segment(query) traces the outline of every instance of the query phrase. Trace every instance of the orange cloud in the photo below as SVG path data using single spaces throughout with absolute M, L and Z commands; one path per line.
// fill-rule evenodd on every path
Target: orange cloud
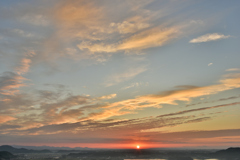
M 89 97 L 81 96 L 70 96 L 65 99 L 59 102 L 53 103 L 43 103 L 41 104 L 41 108 L 44 112 L 42 114 L 43 117 L 46 117 L 48 123 L 60 123 L 57 121 L 63 121 L 60 119 L 65 119 L 72 116 L 75 116 L 71 118 L 74 119 L 78 119 L 78 117 L 82 115 L 81 111 L 82 109 L 77 110 L 73 108 L 72 107 L 84 105 L 91 104 L 90 98 Z M 70 111 L 72 110 L 76 111 L 74 112 Z M 77 114 L 77 115 L 75 114 L 76 112 Z M 65 121 L 67 120 L 63 120 Z
M 72 109 L 68 110 L 61 111 L 61 113 L 60 113 L 55 116 L 55 119 L 52 119 L 54 120 L 49 123 L 54 124 L 70 123 L 75 123 L 79 121 L 80 117 L 84 115 L 83 112 L 83 110 L 81 109 Z
M 174 38 L 176 38 L 179 33 L 178 29 L 173 27 L 174 28 L 164 28 L 159 27 L 144 31 L 129 38 L 123 41 L 118 47 L 119 50 L 121 50 L 144 49 L 154 47 L 161 46 L 170 40 Z
M 148 48 L 156 47 L 161 46 L 165 44 L 171 40 L 178 37 L 179 33 L 179 29 L 177 27 L 167 28 L 162 28 L 161 26 L 155 28 L 146 30 L 134 35 L 119 42 L 115 44 L 109 44 L 101 43 L 93 44 L 90 42 L 83 42 L 77 46 L 80 50 L 87 49 L 92 52 L 114 52 L 121 51 L 136 50 L 140 50 Z
M 122 106 L 125 106 L 125 108 L 132 109 L 142 108 L 149 107 L 161 107 L 160 105 L 164 104 L 168 104 L 177 105 L 176 101 L 190 101 L 191 98 L 201 97 L 202 96 L 214 94 L 224 91 L 233 89 L 238 88 L 240 87 L 240 74 L 230 74 L 225 76 L 225 79 L 220 80 L 220 84 L 213 85 L 201 87 L 187 86 L 179 86 L 183 88 L 181 89 L 163 92 L 159 94 L 155 95 L 149 95 L 136 97 L 135 99 L 130 99 L 113 103 L 108 107 Z
M 96 20 L 97 19 L 103 15 L 99 12 L 101 12 L 101 9 L 94 6 L 94 4 L 90 2 L 87 2 L 83 0 L 77 1 L 72 0 L 69 0 L 65 1 L 61 1 L 63 2 L 59 4 L 56 9 L 56 16 L 60 21 L 65 22 L 67 22 L 61 25 L 72 26 L 76 26 L 77 24 L 88 25 L 95 24 Z
M 26 85 L 22 83 L 24 82 L 22 81 L 26 80 L 25 78 L 16 74 L 12 72 L 4 72 L 0 78 L 0 94 L 7 95 L 12 95 L 17 92 L 18 92 L 18 91 L 17 87 L 18 88 Z
M 102 8 L 95 6 L 93 2 L 81 0 L 79 1 L 69 0 L 65 0 L 67 1 L 61 1 L 56 7 L 54 11 L 54 18 L 56 22 L 57 27 L 59 30 L 57 34 L 62 37 L 62 36 L 68 39 L 77 37 L 94 39 L 95 36 L 91 33 L 95 30 L 98 30 L 99 26 L 103 23 L 103 12 Z
M 89 114 L 87 118 L 87 119 L 98 120 L 106 119 L 110 117 L 123 115 L 131 113 L 132 112 L 126 111 L 122 111 L 120 110 L 124 108 L 122 107 L 114 107 L 116 108 L 106 109 L 100 112 L 94 113 Z
M 15 120 L 16 118 L 9 116 L 4 115 L 0 115 L 0 123 L 4 123 L 12 120 Z
M 32 63 L 31 59 L 23 58 L 21 61 L 21 65 L 20 66 L 16 68 L 16 72 L 20 75 L 28 72 L 30 67 L 31 61 Z
M 118 95 L 116 94 L 109 94 L 111 95 L 107 95 L 96 98 L 101 100 L 102 98 L 103 100 L 106 99 L 111 99 L 116 97 Z
M 30 57 L 33 57 L 36 53 L 32 51 L 28 53 L 27 53 L 25 58 L 22 59 L 19 66 L 15 68 L 15 70 L 17 73 L 17 74 L 21 75 L 27 73 L 29 70 L 31 62 L 32 64 L 32 59 L 31 61 Z
M 31 122 L 41 123 L 43 126 L 47 125 L 56 124 L 73 123 L 82 122 L 88 120 L 95 120 L 100 121 L 111 117 L 135 113 L 137 109 L 149 107 L 160 107 L 164 104 L 168 104 L 177 105 L 177 101 L 189 101 L 193 98 L 199 97 L 207 95 L 214 94 L 224 91 L 240 87 L 240 74 L 230 74 L 225 76 L 225 78 L 221 80 L 219 84 L 201 87 L 189 86 L 178 86 L 179 89 L 163 92 L 159 94 L 154 95 L 150 95 L 140 96 L 133 99 L 129 99 L 112 103 L 108 103 L 99 101 L 103 98 L 111 98 L 115 96 L 115 94 L 99 97 L 101 98 L 94 98 L 83 96 L 70 96 L 63 100 L 58 102 L 52 103 L 41 103 L 41 108 L 37 109 L 42 111 L 38 116 L 38 118 L 31 117 L 30 115 L 28 116 L 30 119 L 22 121 L 19 121 L 19 125 L 24 123 L 31 119 Z M 239 104 L 240 103 L 232 103 L 230 104 L 189 110 L 173 113 L 158 117 L 156 118 L 163 118 L 169 116 L 179 115 L 192 112 L 205 110 Z M 184 117 L 189 122 L 199 122 L 203 120 L 208 120 L 209 118 L 198 117 L 201 119 L 190 117 Z M 179 124 L 184 123 L 179 121 L 173 124 Z

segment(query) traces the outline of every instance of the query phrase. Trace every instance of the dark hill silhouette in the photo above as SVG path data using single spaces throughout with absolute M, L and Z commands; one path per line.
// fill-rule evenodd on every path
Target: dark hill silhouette
M 240 154 L 240 147 L 235 147 L 237 148 L 231 147 L 225 150 L 221 150 L 216 152 L 218 154 Z
M 6 160 L 11 159 L 17 157 L 15 156 L 9 152 L 5 151 L 0 151 L 0 160 Z
M 11 146 L 7 145 L 4 145 L 0 146 L 0 151 L 7 151 L 13 153 L 51 153 L 51 151 L 49 150 L 30 150 L 23 148 L 18 148 L 20 149 L 16 148 L 15 148 Z
M 235 159 L 240 157 L 240 148 L 238 147 L 232 147 L 225 150 L 222 150 L 215 152 L 212 156 L 219 158 L 223 158 L 231 160 L 231 159 Z

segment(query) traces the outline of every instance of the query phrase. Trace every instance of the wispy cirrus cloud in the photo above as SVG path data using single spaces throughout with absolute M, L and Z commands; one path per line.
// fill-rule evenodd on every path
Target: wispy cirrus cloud
M 123 115 L 129 114 L 133 112 L 129 111 L 125 111 L 121 110 L 124 108 L 122 107 L 113 107 L 115 108 L 105 109 L 96 113 L 90 113 L 86 118 L 86 120 L 97 120 L 95 121 L 106 119 L 112 117 Z
M 159 139 L 159 142 L 163 141 L 163 144 L 165 139 L 170 139 L 174 141 L 172 142 L 173 144 L 175 140 L 177 142 L 179 142 L 177 139 L 181 138 L 183 140 L 182 143 L 185 141 L 187 143 L 189 143 L 190 138 L 191 139 L 193 143 L 202 144 L 200 143 L 204 144 L 204 143 L 208 144 L 209 141 L 208 140 L 210 139 L 207 138 L 220 137 L 232 137 L 239 136 L 240 129 L 224 129 L 220 130 L 213 130 L 197 131 L 192 131 L 174 132 L 169 133 L 171 132 L 157 133 L 153 134 L 152 137 L 154 140 L 154 136 L 157 142 Z M 214 143 L 212 144 L 214 145 L 220 144 L 223 142 L 219 141 Z M 202 140 L 200 141 L 194 141 L 198 139 Z M 205 140 L 203 139 L 208 139 L 206 142 Z M 158 138 L 161 137 L 160 139 Z M 224 143 L 226 143 L 225 141 Z M 231 145 L 231 142 L 230 143 Z
M 21 65 L 19 67 L 15 67 L 17 68 L 15 69 L 18 75 L 19 73 L 19 75 L 27 73 L 29 70 L 31 62 L 32 63 L 31 59 L 25 58 L 24 57 L 21 61 Z
M 20 35 L 20 36 L 27 37 L 31 37 L 35 36 L 32 34 L 19 29 L 14 29 L 13 32 Z
M 43 26 L 45 27 L 49 25 L 50 23 L 49 17 L 48 17 L 44 14 L 39 13 L 39 14 L 30 15 L 26 15 L 21 17 L 21 20 L 26 22 L 30 24 L 32 24 L 38 26 Z
M 189 104 L 185 106 L 187 107 L 194 106 L 195 105 L 204 104 L 216 102 L 226 101 L 240 98 L 240 96 L 230 96 L 232 97 L 223 98 L 213 101 L 197 102 L 199 103 Z
M 240 71 L 240 68 L 232 68 L 225 70 L 228 71 L 230 72 L 233 71 Z
M 109 94 L 111 95 L 107 95 L 96 98 L 100 100 L 106 100 L 104 99 L 108 100 L 106 99 L 112 99 L 116 97 L 118 95 L 116 94 Z
M 189 101 L 193 98 L 214 94 L 224 91 L 240 87 L 240 74 L 227 74 L 220 82 L 220 84 L 200 87 L 192 86 L 177 86 L 180 89 L 163 92 L 159 94 L 151 95 L 139 96 L 133 99 L 129 99 L 111 103 L 104 102 L 101 100 L 115 97 L 115 94 L 98 97 L 94 98 L 94 97 L 75 95 L 70 95 L 64 99 L 60 98 L 58 93 L 49 100 L 42 98 L 34 102 L 27 100 L 28 95 L 18 98 L 14 101 L 14 97 L 8 97 L 11 103 L 1 101 L 1 109 L 5 105 L 5 109 L 10 105 L 12 109 L 15 102 L 19 104 L 23 104 L 24 108 L 22 108 L 25 114 L 28 114 L 27 118 L 24 116 L 18 116 L 18 120 L 14 119 L 8 122 L 8 126 L 12 123 L 18 126 L 18 130 L 25 131 L 29 129 L 44 126 L 61 124 L 70 123 L 68 124 L 83 122 L 89 120 L 101 121 L 113 117 L 129 114 L 137 113 L 137 110 L 148 107 L 160 107 L 164 104 L 178 105 L 177 101 Z M 174 117 L 195 112 L 206 111 L 212 109 L 236 105 L 239 105 L 240 102 L 232 103 L 209 107 L 193 109 L 162 115 L 155 118 L 164 118 L 173 117 L 172 122 L 168 125 L 166 124 L 162 126 L 179 125 L 183 123 L 195 123 L 207 120 L 209 120 L 209 118 L 200 117 L 194 118 L 190 116 L 184 116 L 183 121 L 177 118 L 180 122 L 176 122 Z M 144 129 L 140 124 L 135 127 Z M 38 108 L 30 107 L 37 104 Z M 43 134 L 43 132 L 39 133 L 33 133 L 36 134 Z M 141 122 L 145 126 L 146 122 Z M 161 126 L 151 126 L 156 128 Z M 131 125 L 135 126 L 135 122 Z M 61 130 L 56 132 L 62 132 Z M 152 129 L 150 128 L 145 128 L 146 129 Z
M 12 72 L 5 72 L 0 75 L 0 94 L 5 95 L 12 95 L 19 91 L 18 88 L 27 85 L 22 82 L 25 80 L 27 79 L 23 77 Z
M 133 119 L 117 120 L 110 120 L 106 121 L 104 117 L 116 116 L 116 113 L 122 115 L 117 108 L 112 108 L 114 109 L 107 110 L 103 112 L 90 114 L 89 118 L 78 122 L 70 123 L 61 123 L 47 124 L 40 126 L 32 126 L 31 128 L 19 129 L 21 130 L 12 128 L 15 132 L 20 134 L 23 133 L 33 135 L 45 135 L 58 133 L 65 132 L 71 133 L 82 132 L 89 133 L 89 131 L 94 131 L 105 130 L 107 128 L 113 132 L 121 130 L 125 134 L 130 131 L 133 133 L 141 132 L 142 129 L 147 130 L 157 128 L 173 126 L 180 125 L 186 123 L 193 123 L 193 121 L 197 122 L 207 120 L 209 120 L 209 118 L 202 117 L 202 119 L 197 118 L 194 116 L 164 117 L 166 118 L 160 117 L 146 117 Z M 122 114 L 125 114 L 122 110 Z M 126 131 L 126 127 L 129 128 Z M 20 126 L 15 126 L 18 128 Z
M 100 38 L 101 39 L 98 34 L 94 34 L 90 32 L 94 32 L 98 33 L 100 32 L 99 30 L 104 23 L 104 11 L 102 7 L 98 6 L 97 6 L 92 2 L 79 0 L 81 1 L 66 0 L 68 1 L 61 1 L 56 5 L 54 9 L 54 13 L 53 17 L 56 23 L 55 24 L 58 29 L 56 34 L 59 36 L 68 38 L 68 40 L 72 38 L 92 39 L 96 39 Z
M 207 110 L 211 109 L 224 107 L 238 105 L 240 104 L 240 102 L 235 102 L 233 103 L 232 103 L 220 105 L 208 107 L 199 108 L 195 109 L 186 110 L 173 113 L 162 115 L 158 116 L 160 117 L 173 116 L 189 113 L 192 112 L 195 112 Z
M 209 63 L 208 66 L 214 65 L 213 64 L 213 63 Z
M 182 23 L 176 20 L 166 21 L 165 17 L 171 14 L 175 14 L 175 10 L 170 10 L 165 8 L 175 8 L 174 3 L 167 3 L 161 6 L 161 11 L 157 10 L 152 10 L 146 9 L 146 7 L 154 1 L 145 2 L 135 1 L 122 3 L 118 2 L 110 3 L 105 2 L 101 3 L 95 0 L 87 1 L 60 0 L 60 1 L 53 2 L 48 5 L 42 3 L 38 5 L 34 3 L 21 5 L 15 5 L 11 10 L 3 9 L 3 15 L 8 15 L 5 18 L 18 26 L 22 21 L 25 22 L 23 29 L 13 28 L 12 30 L 22 36 L 17 38 L 21 42 L 20 46 L 18 41 L 14 41 L 9 47 L 13 48 L 16 55 L 23 54 L 28 50 L 33 50 L 37 53 L 36 57 L 27 61 L 34 60 L 52 65 L 59 63 L 53 60 L 67 57 L 73 60 L 81 60 L 85 59 L 92 60 L 99 63 L 106 61 L 112 54 L 125 52 L 138 53 L 142 50 L 154 47 L 160 47 L 169 43 L 182 35 L 189 34 L 184 32 L 189 29 L 189 23 L 193 20 L 190 19 L 186 22 Z M 129 13 L 129 15 L 124 17 L 112 18 L 112 14 L 116 14 L 111 5 L 118 5 L 117 14 L 121 14 Z M 6 34 L 3 36 L 12 39 L 14 35 L 15 40 L 17 35 Z M 181 5 L 180 9 L 186 5 L 180 2 L 174 2 Z M 28 33 L 24 27 L 30 28 Z M 165 23 L 160 23 L 163 18 Z
M 107 128 L 113 132 L 121 130 L 121 134 L 125 134 L 130 132 L 139 133 L 158 133 L 160 128 L 178 126 L 184 124 L 193 123 L 197 123 L 213 119 L 211 117 L 207 117 L 207 115 L 212 113 L 206 112 L 206 116 L 197 116 L 196 112 L 203 111 L 211 110 L 223 107 L 227 107 L 239 105 L 240 101 L 235 103 L 232 103 L 221 105 L 207 107 L 187 110 L 182 111 L 173 113 L 165 114 L 160 115 L 152 117 L 141 117 L 143 118 L 117 120 L 111 119 L 106 120 L 106 118 L 127 114 L 130 112 L 124 111 L 120 111 L 121 107 L 115 108 L 110 109 L 99 112 L 92 113 L 86 118 L 79 121 L 71 121 L 64 123 L 58 123 L 46 124 L 42 126 L 36 126 L 31 128 L 27 128 L 24 130 L 15 130 L 16 132 L 35 135 L 45 135 L 58 133 L 65 132 L 74 133 L 79 132 L 83 132 L 87 133 L 90 131 L 99 131 L 103 132 Z M 72 117 L 70 115 L 69 119 L 70 121 Z M 70 111 L 75 112 L 75 109 Z M 126 130 L 126 128 L 130 128 Z M 20 127 L 16 126 L 18 128 Z
M 130 68 L 127 70 L 121 73 L 115 73 L 107 77 L 107 78 L 104 83 L 106 87 L 109 87 L 125 81 L 129 80 L 142 73 L 146 71 L 147 71 L 147 67 L 145 66 L 140 66 L 142 67 Z
M 110 26 L 114 28 L 115 26 L 116 28 L 119 32 L 121 34 L 133 33 L 139 30 L 146 28 L 148 28 L 150 25 L 146 23 L 142 23 L 140 22 L 141 23 L 137 22 L 139 23 L 134 22 L 124 21 L 121 23 L 111 23 Z
M 80 106 L 85 105 L 83 106 L 90 105 L 91 103 L 91 98 L 86 96 L 83 96 L 77 95 L 75 96 L 69 96 L 64 99 L 63 99 L 60 101 L 55 102 L 51 103 L 42 103 L 40 107 L 43 112 L 42 111 L 41 117 L 46 117 L 46 119 L 49 119 L 45 122 L 52 124 L 56 123 L 71 122 L 78 121 L 79 117 L 83 115 L 83 110 Z
M 135 87 L 139 87 L 145 85 L 143 86 L 148 86 L 148 85 L 147 81 L 146 83 L 140 82 L 136 82 L 134 83 L 133 83 L 125 87 L 124 87 L 120 89 L 124 90 Z
M 137 97 L 134 99 L 130 99 L 117 102 L 113 103 L 109 107 L 121 106 L 125 106 L 125 108 L 128 108 L 134 110 L 138 108 L 153 107 L 161 107 L 161 105 L 166 104 L 177 105 L 176 101 L 190 101 L 190 99 L 197 97 L 205 96 L 207 95 L 216 94 L 220 92 L 233 89 L 238 88 L 240 87 L 240 73 L 235 73 L 237 74 L 231 74 L 225 75 L 223 79 L 219 80 L 220 84 L 205 86 L 201 87 L 193 86 L 179 86 L 180 89 L 176 90 L 166 91 L 159 94 L 157 94 L 142 96 Z
M 32 51 L 30 52 L 26 54 L 25 53 L 25 57 L 21 59 L 20 64 L 20 65 L 15 68 L 15 70 L 17 73 L 17 74 L 21 75 L 27 73 L 29 71 L 31 63 L 32 63 L 31 56 L 32 58 L 35 54 L 36 56 L 36 53 Z
M 218 33 L 213 33 L 209 34 L 206 34 L 196 38 L 189 41 L 189 43 L 199 43 L 211 41 L 214 41 L 222 39 L 226 39 L 231 37 L 230 35 L 226 35 Z
M 115 44 L 111 44 L 99 43 L 92 44 L 91 42 L 83 42 L 77 46 L 80 50 L 87 49 L 92 52 L 112 52 L 125 51 L 136 50 L 140 50 L 148 48 L 157 47 L 161 46 L 165 44 L 171 40 L 178 37 L 179 33 L 178 29 L 173 27 L 167 28 L 162 28 L 161 26 L 155 28 L 146 30 L 136 34 L 119 42 Z
M 146 31 L 144 31 L 129 38 L 123 41 L 118 47 L 121 50 L 125 50 L 140 49 L 144 49 L 159 46 L 161 46 L 170 40 L 177 37 L 179 33 L 179 30 L 174 27 L 166 28 L 157 27 L 157 28 L 150 29 Z

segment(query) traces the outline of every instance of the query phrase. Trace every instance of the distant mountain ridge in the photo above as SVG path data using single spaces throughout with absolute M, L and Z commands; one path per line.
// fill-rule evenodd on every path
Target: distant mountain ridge
M 90 150 L 94 148 L 82 147 L 77 147 L 73 148 L 67 147 L 60 147 L 46 146 L 24 146 L 16 145 L 12 145 L 13 147 L 18 148 L 22 148 L 36 150 L 45 150 L 43 149 L 52 150 Z
M 0 147 L 0 151 L 5 151 L 13 153 L 51 153 L 51 151 L 46 149 L 40 150 L 34 150 L 30 149 L 29 151 L 29 149 L 21 148 L 15 148 L 11 146 L 7 145 L 3 145 L 1 146 Z

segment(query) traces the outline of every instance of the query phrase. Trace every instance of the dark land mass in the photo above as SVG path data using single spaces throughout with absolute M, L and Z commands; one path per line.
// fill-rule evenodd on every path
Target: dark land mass
M 225 150 L 222 150 L 215 152 L 212 156 L 219 158 L 232 159 L 236 158 L 236 160 L 240 160 L 240 148 L 238 147 L 234 148 L 232 147 Z
M 15 148 L 11 146 L 3 145 L 5 146 L 0 146 L 0 150 L 6 150 L 1 152 L 0 153 L 0 160 L 28 160 L 32 159 L 39 160 L 41 159 L 48 160 L 56 159 L 61 160 L 113 160 L 136 159 L 155 159 L 178 160 L 189 160 L 198 159 L 203 160 L 207 159 L 230 160 L 240 160 L 240 148 L 229 148 L 225 150 L 196 150 L 184 149 L 180 150 L 180 149 L 175 150 L 171 149 L 170 150 L 164 149 L 108 149 L 74 150 L 76 149 L 70 150 L 57 150 L 53 151 L 45 150 L 30 150 L 23 148 Z M 15 155 L 11 154 L 14 153 Z
M 0 160 L 8 160 L 18 157 L 9 152 L 5 151 L 0 151 Z
M 102 160 L 103 159 L 117 160 L 130 159 L 157 159 L 162 158 L 160 159 L 177 160 L 193 160 L 193 158 L 189 156 L 186 152 L 176 151 L 170 151 L 172 152 L 164 151 L 160 151 L 144 149 L 141 150 L 107 150 L 91 151 L 87 151 L 79 153 L 71 153 L 67 155 L 62 157 L 62 158 L 73 159 L 71 158 L 78 159 L 95 159 L 97 158 Z
M 34 150 L 30 149 L 29 151 L 29 149 L 21 148 L 15 148 L 11 146 L 7 145 L 4 145 L 0 146 L 0 151 L 5 151 L 13 153 L 51 153 L 51 151 L 49 150 L 43 149 L 45 150 Z
M 212 150 L 161 150 L 151 149 L 129 150 L 98 150 L 84 151 L 77 153 L 71 153 L 67 155 L 62 156 L 62 158 L 73 159 L 71 158 L 78 159 L 112 159 L 116 160 L 125 159 L 157 159 L 178 160 L 183 160 L 204 159 L 209 159 L 230 160 L 240 160 L 240 152 L 239 148 L 229 148 L 225 150 L 216 151 Z

